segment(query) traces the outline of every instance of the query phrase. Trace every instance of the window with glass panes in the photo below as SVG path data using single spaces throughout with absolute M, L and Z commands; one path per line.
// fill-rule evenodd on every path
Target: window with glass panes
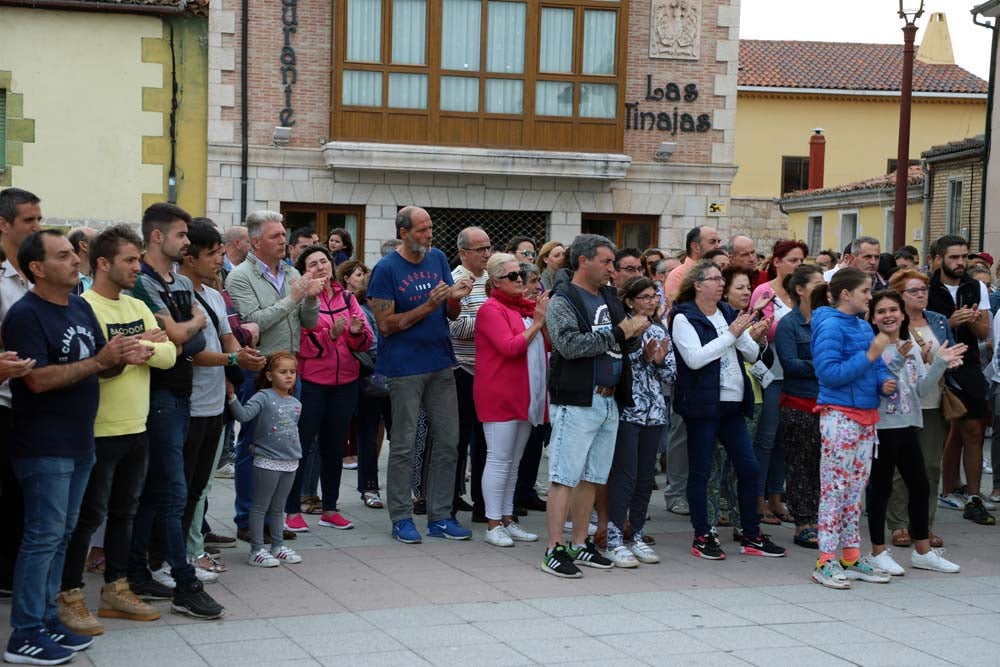
M 617 0 L 347 0 L 337 3 L 332 132 L 334 138 L 460 145 L 565 149 L 621 150 L 623 138 L 622 98 L 625 72 L 624 46 L 627 23 L 626 7 Z

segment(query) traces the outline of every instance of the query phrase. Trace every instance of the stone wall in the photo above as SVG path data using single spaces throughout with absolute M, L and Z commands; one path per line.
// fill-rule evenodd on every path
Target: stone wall
M 755 240 L 756 250 L 760 253 L 767 255 L 774 242 L 789 236 L 788 215 L 782 212 L 774 200 L 767 198 L 735 198 L 730 199 L 728 225 L 719 229 L 724 239 L 736 234 L 746 235 Z
M 970 249 L 980 249 L 980 219 L 982 188 L 982 157 L 973 157 L 952 162 L 940 162 L 932 165 L 927 238 L 928 244 L 947 233 L 947 219 L 949 179 L 959 177 L 962 181 L 962 199 L 961 226 L 967 233 L 960 229 L 953 231 L 970 239 Z M 996 249 L 982 248 L 988 252 L 995 252 Z

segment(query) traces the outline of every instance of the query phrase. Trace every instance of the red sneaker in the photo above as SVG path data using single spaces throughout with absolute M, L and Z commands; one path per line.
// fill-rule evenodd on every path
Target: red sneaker
M 298 533 L 299 532 L 308 532 L 310 529 L 307 523 L 304 519 L 301 514 L 295 514 L 291 515 L 286 515 L 285 528 L 290 531 Z
M 337 511 L 328 511 L 323 513 L 319 521 L 320 526 L 330 527 L 341 530 L 352 529 L 355 525 L 345 518 Z

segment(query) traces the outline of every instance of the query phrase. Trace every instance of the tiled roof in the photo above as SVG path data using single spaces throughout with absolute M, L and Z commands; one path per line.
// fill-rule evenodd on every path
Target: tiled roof
M 863 91 L 897 91 L 901 88 L 903 45 L 794 41 L 741 40 L 738 82 L 739 86 L 846 90 Z M 985 95 L 988 91 L 988 82 L 956 65 L 934 65 L 914 60 L 913 92 L 956 93 L 976 93 Z
M 985 135 L 980 134 L 976 136 L 940 145 L 936 145 L 921 153 L 921 158 L 934 158 L 967 151 L 972 150 L 983 150 L 985 146 Z
M 126 9 L 132 7 L 176 7 L 198 16 L 208 16 L 209 0 L 82 0 L 81 1 L 94 5 L 94 11 L 100 11 L 105 8 L 114 11 L 110 6 L 114 5 L 118 8 Z M 47 2 L 47 0 L 35 0 L 31 7 L 40 8 L 46 8 L 50 3 L 53 8 L 58 8 L 58 2 Z
M 781 199 L 791 200 L 828 195 L 877 190 L 887 190 L 894 189 L 896 184 L 896 171 L 892 173 L 848 184 L 811 190 L 805 190 L 788 193 Z M 922 169 L 919 165 L 909 166 L 908 181 L 908 187 L 919 186 L 923 184 L 924 177 Z

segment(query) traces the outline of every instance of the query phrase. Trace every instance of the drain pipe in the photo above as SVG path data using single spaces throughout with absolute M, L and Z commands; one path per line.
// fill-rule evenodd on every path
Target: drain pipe
M 246 220 L 247 214 L 248 180 L 248 150 L 249 146 L 248 113 L 248 62 L 249 0 L 242 0 L 241 33 L 241 163 L 240 186 L 240 217 L 239 224 Z
M 921 251 L 924 259 L 929 267 L 928 247 L 930 243 L 929 238 L 930 212 L 931 176 L 930 167 L 927 160 L 921 159 L 921 167 L 923 174 L 923 187 L 922 198 L 923 210 L 922 217 L 923 239 Z

